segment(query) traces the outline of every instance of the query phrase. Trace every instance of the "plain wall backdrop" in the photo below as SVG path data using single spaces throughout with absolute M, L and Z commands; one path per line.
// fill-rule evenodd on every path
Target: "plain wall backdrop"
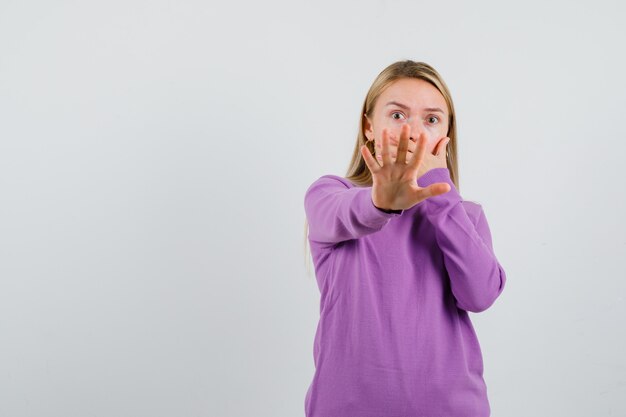
M 492 232 L 495 252 L 507 273 L 507 287 L 493 306 L 483 313 L 470 314 L 481 344 L 493 417 L 626 416 L 626 236 L 624 174 L 626 92 L 625 5 L 617 1 L 315 1 L 223 2 L 144 0 L 86 1 L 0 1 L 0 417 L 137 416 L 285 417 L 304 416 L 304 396 L 313 375 L 313 340 L 319 316 L 319 293 L 313 272 L 307 273 L 304 254 L 304 191 L 323 174 L 345 175 L 354 146 L 363 98 L 380 70 L 397 60 L 410 59 L 434 65 L 450 88 L 458 115 L 461 196 L 482 203 Z

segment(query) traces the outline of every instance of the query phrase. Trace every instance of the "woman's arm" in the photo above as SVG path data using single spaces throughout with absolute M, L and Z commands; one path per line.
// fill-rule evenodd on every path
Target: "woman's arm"
M 479 216 L 475 226 L 462 205 L 462 198 L 451 180 L 448 168 L 436 168 L 428 171 L 418 179 L 418 186 L 424 187 L 432 183 L 446 181 L 452 186 L 449 192 L 427 199 L 424 213 L 435 228 L 435 234 L 438 245 L 443 253 L 445 266 L 450 277 L 451 287 L 459 308 L 473 312 L 482 312 L 491 306 L 503 290 L 506 280 L 505 272 L 494 254 L 491 235 L 487 220 L 481 206 Z
M 381 230 L 383 226 L 387 224 L 391 218 L 400 216 L 404 210 L 386 211 L 375 206 L 372 200 L 372 187 L 350 187 L 342 181 L 348 181 L 332 175 L 325 175 L 316 180 L 308 189 L 305 194 L 304 205 L 309 227 L 309 239 L 315 242 L 327 244 L 332 244 L 351 239 L 356 239 L 368 234 Z

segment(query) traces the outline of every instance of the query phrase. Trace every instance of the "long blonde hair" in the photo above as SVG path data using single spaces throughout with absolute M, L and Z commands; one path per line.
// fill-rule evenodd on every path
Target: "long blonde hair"
M 384 69 L 375 79 L 366 95 L 360 115 L 357 137 L 352 157 L 345 178 L 357 186 L 367 187 L 373 185 L 371 173 L 362 156 L 360 149 L 365 144 L 372 155 L 374 154 L 374 141 L 368 141 L 364 133 L 365 127 L 365 115 L 372 120 L 376 102 L 384 90 L 392 83 L 403 78 L 414 78 L 423 80 L 428 82 L 438 89 L 443 96 L 448 106 L 449 116 L 448 124 L 449 128 L 446 135 L 450 140 L 447 146 L 448 154 L 446 159 L 451 179 L 459 192 L 458 173 L 457 138 L 456 120 L 453 102 L 449 89 L 438 72 L 433 67 L 426 63 L 409 60 L 395 62 Z M 304 231 L 304 253 L 307 270 L 310 273 L 309 260 L 311 256 L 308 247 L 308 222 L 305 216 Z

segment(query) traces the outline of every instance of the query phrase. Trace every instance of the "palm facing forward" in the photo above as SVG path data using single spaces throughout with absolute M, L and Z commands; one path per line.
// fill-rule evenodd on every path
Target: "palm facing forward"
M 424 172 L 424 165 L 430 169 L 438 167 L 446 167 L 445 153 L 441 152 L 442 145 L 447 145 L 449 138 L 443 138 L 437 145 L 439 150 L 436 155 L 428 154 L 425 165 L 426 144 L 426 138 L 424 134 L 420 134 L 413 157 L 408 162 L 406 158 L 409 148 L 410 125 L 406 124 L 402 126 L 397 152 L 397 158 L 392 161 L 389 135 L 387 130 L 383 128 L 382 153 L 382 166 L 377 162 L 364 144 L 361 148 L 361 152 L 372 175 L 372 202 L 376 207 L 386 210 L 407 210 L 425 199 L 450 191 L 450 185 L 444 182 L 432 184 L 426 187 L 419 187 L 417 180 Z

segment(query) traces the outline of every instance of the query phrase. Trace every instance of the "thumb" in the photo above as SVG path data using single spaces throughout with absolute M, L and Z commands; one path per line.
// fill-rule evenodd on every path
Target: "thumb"
M 443 138 L 442 138 L 437 147 L 436 156 L 440 155 L 441 151 L 445 149 L 451 138 L 445 137 Z
M 416 191 L 416 201 L 420 202 L 429 198 L 437 196 L 448 192 L 451 188 L 449 184 L 445 182 L 430 184 L 429 186 L 421 188 Z

